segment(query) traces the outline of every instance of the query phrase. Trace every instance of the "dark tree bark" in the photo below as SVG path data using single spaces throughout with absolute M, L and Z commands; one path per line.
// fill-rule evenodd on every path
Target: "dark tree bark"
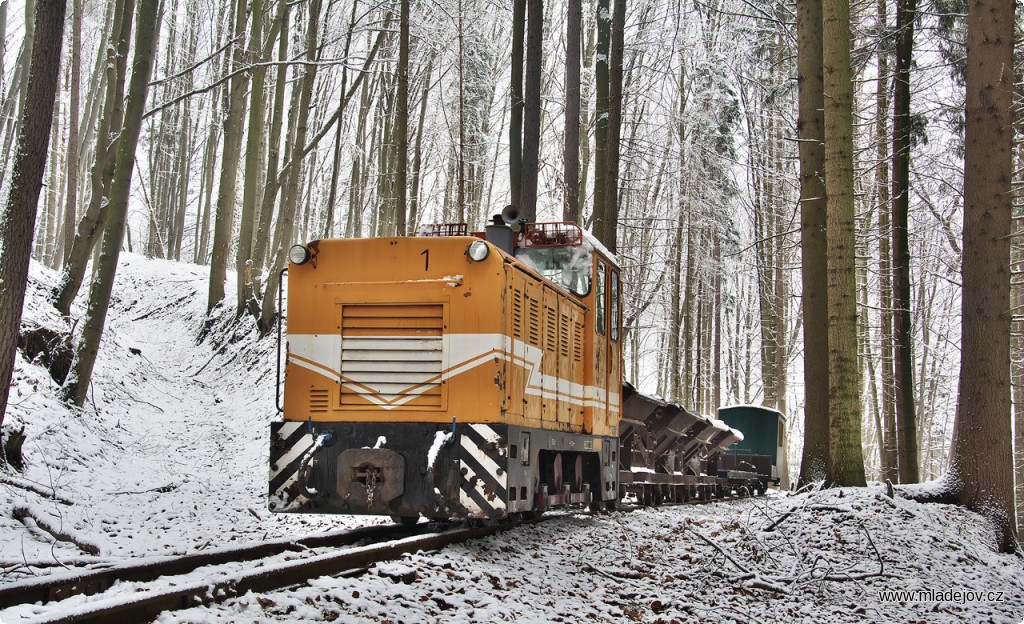
M 913 58 L 914 21 L 916 12 L 916 0 L 897 0 L 897 21 L 896 68 L 894 80 L 893 165 L 892 186 L 892 223 L 894 338 L 895 376 L 899 474 L 901 483 L 919 482 L 919 466 L 916 413 L 914 399 L 912 336 L 910 305 L 910 257 L 908 235 L 910 136 L 910 70 Z
M 825 101 L 824 117 L 825 163 L 827 202 L 828 344 L 830 438 L 827 482 L 839 486 L 862 486 L 866 485 L 861 442 L 860 372 L 858 358 L 856 290 L 852 112 L 853 96 L 850 48 L 851 44 L 849 0 L 826 0 L 822 3 L 824 91 L 830 96 Z
M 72 369 L 62 390 L 63 398 L 81 407 L 87 395 L 110 301 L 119 255 L 123 242 L 135 155 L 146 105 L 146 97 L 155 57 L 160 0 L 140 0 L 131 77 L 125 108 L 124 123 L 119 134 L 115 170 L 111 191 L 109 211 L 96 278 L 90 290 L 89 303 L 80 340 L 76 347 Z
M 523 96 L 523 72 L 525 45 L 526 13 L 527 0 L 513 0 L 512 35 L 511 66 L 509 144 L 509 168 L 511 196 L 510 200 L 512 205 L 521 206 L 522 170 L 523 113 L 525 104 Z
M 623 96 L 622 84 L 623 80 L 624 34 L 626 0 L 615 0 L 611 29 L 608 101 L 608 119 L 606 139 L 603 214 L 601 219 L 595 219 L 594 234 L 610 251 L 615 252 L 617 248 L 616 242 L 618 225 L 618 186 Z
M 596 19 L 597 36 L 595 66 L 595 86 L 596 98 L 594 114 L 595 118 L 594 183 L 592 223 L 592 230 L 597 231 L 602 227 L 601 223 L 605 217 L 605 202 L 607 166 L 606 161 L 608 130 L 609 98 L 609 64 L 611 28 L 610 0 L 597 0 L 596 5 L 597 14 Z
M 893 364 L 893 341 L 891 223 L 888 128 L 889 102 L 889 50 L 883 46 L 878 53 L 878 74 L 876 104 L 877 167 L 876 176 L 877 201 L 879 208 L 879 273 L 881 352 L 881 415 L 882 425 L 881 476 L 882 480 L 898 481 L 898 457 L 895 412 L 895 382 Z M 878 0 L 879 37 L 885 36 L 887 17 L 887 0 Z
M 532 221 L 536 220 L 540 136 L 542 51 L 543 43 L 543 0 L 528 0 L 526 62 L 525 93 L 525 105 L 523 127 L 522 178 L 519 208 L 521 218 Z
M 399 56 L 397 70 L 397 94 L 395 136 L 396 162 L 395 170 L 395 232 L 397 236 L 407 235 L 407 213 L 408 135 L 409 99 L 409 51 L 410 5 L 409 0 L 401 0 L 400 15 Z
M 580 117 L 581 101 L 581 60 L 582 0 L 569 0 L 567 6 L 565 77 L 566 102 L 565 107 L 564 171 L 565 191 L 563 209 L 563 221 L 580 222 L 579 186 Z
M 419 106 L 418 125 L 416 133 L 409 199 L 409 221 L 411 229 L 415 229 L 418 223 L 419 216 L 418 212 L 419 208 L 423 146 L 423 136 L 430 91 L 433 57 L 427 63 L 422 78 L 422 92 Z
M 803 306 L 805 407 L 804 424 L 804 443 L 799 481 L 799 485 L 824 479 L 828 463 L 829 435 L 828 321 L 827 290 L 826 196 L 824 162 L 824 97 L 822 67 L 822 22 L 821 3 L 814 0 L 797 0 L 799 113 L 797 127 L 799 137 L 802 276 L 802 302 Z
M 963 246 L 962 344 L 959 391 L 949 470 L 946 479 L 959 503 L 988 516 L 997 527 L 1000 549 L 1012 553 L 1016 548 L 1011 421 L 1010 366 L 1010 243 L 1012 200 L 1012 78 L 1015 2 L 1011 0 L 976 0 L 969 4 L 966 83 L 964 223 Z
M 5 415 L 16 353 L 39 197 L 43 178 L 57 88 L 66 6 L 65 0 L 38 0 L 34 21 L 38 37 L 31 51 L 25 108 L 18 129 L 10 190 L 0 223 L 0 426 Z

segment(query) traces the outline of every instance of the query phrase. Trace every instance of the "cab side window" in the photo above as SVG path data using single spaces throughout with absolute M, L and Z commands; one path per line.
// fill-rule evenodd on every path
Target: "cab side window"
M 619 337 L 619 330 L 621 323 L 619 297 L 619 272 L 613 270 L 611 273 L 610 296 L 610 321 L 611 325 L 610 332 L 610 336 L 613 341 L 618 341 Z
M 606 275 L 607 269 L 603 262 L 598 261 L 597 280 L 597 286 L 595 296 L 595 310 L 596 330 L 599 335 L 606 335 Z

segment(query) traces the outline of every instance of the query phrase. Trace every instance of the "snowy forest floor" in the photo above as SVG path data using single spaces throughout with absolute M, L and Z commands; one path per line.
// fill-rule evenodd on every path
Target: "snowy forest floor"
M 226 604 L 163 615 L 160 623 L 343 621 L 347 622 L 632 621 L 820 622 L 961 621 L 1024 622 L 1024 559 L 996 553 L 994 532 L 982 517 L 955 507 L 889 499 L 880 485 L 603 516 L 566 514 L 539 525 L 518 528 L 486 540 L 376 566 L 356 578 L 320 578 L 305 588 L 234 598 Z M 205 317 L 207 268 L 123 254 L 89 402 L 82 411 L 70 410 L 57 399 L 57 386 L 45 369 L 18 356 L 5 429 L 26 427 L 25 473 L 0 472 L 0 584 L 76 566 L 179 553 L 378 522 L 375 518 L 274 516 L 266 510 L 267 424 L 274 415 L 275 340 L 256 340 L 253 324 L 221 308 L 201 340 Z M 56 275 L 33 264 L 22 326 L 69 330 L 45 299 Z M 9 624 L 31 614 L 31 607 L 0 611 L 0 620 Z M 943 595 L 879 596 L 887 590 L 947 592 Z

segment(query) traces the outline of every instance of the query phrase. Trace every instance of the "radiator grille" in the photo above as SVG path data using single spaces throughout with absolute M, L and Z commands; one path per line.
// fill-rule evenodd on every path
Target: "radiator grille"
M 342 372 L 341 406 L 364 405 L 368 402 L 384 406 L 405 406 L 413 408 L 442 407 L 441 376 L 443 365 L 443 305 L 344 305 L 342 315 Z

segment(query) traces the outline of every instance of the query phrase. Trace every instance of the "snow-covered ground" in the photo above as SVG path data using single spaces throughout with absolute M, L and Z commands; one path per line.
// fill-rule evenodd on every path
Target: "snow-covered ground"
M 57 386 L 44 368 L 26 362 L 19 353 L 5 428 L 25 425 L 28 438 L 24 449 L 28 466 L 24 475 L 0 474 L 0 563 L 4 580 L 57 568 L 88 554 L 72 543 L 54 541 L 49 534 L 27 526 L 41 520 L 106 558 L 173 553 L 367 523 L 367 518 L 281 516 L 268 513 L 266 503 L 268 423 L 275 414 L 274 337 L 257 342 L 251 321 L 235 326 L 230 310 L 217 314 L 203 342 L 198 339 L 204 325 L 208 268 L 124 254 L 93 380 L 92 395 L 81 412 L 69 409 L 56 399 Z M 57 276 L 33 263 L 23 326 L 61 327 L 64 323 L 48 303 L 45 294 Z M 15 485 L 25 483 L 73 504 L 57 502 Z M 26 523 L 14 518 L 32 512 Z M 230 283 L 227 301 L 235 301 Z
M 889 499 L 878 486 L 593 517 L 569 514 L 479 542 L 372 567 L 358 578 L 319 578 L 308 588 L 235 598 L 222 605 L 162 615 L 160 623 L 338 622 L 640 621 L 833 622 L 1024 622 L 1024 559 L 996 553 L 994 533 L 981 517 L 958 508 Z M 202 341 L 208 269 L 125 254 L 119 271 L 114 300 L 95 375 L 92 398 L 81 412 L 69 410 L 56 399 L 57 386 L 43 368 L 19 358 L 5 427 L 26 426 L 26 473 L 0 472 L 0 584 L 90 563 L 183 552 L 368 523 L 370 518 L 276 516 L 266 512 L 267 423 L 274 415 L 274 339 L 256 340 L 251 323 L 234 324 L 231 312 L 218 313 Z M 55 275 L 33 265 L 24 325 L 63 326 L 44 298 Z M 0 614 L 6 624 L 32 612 L 16 607 Z M 888 590 L 933 592 L 900 597 L 879 595 Z M 61 532 L 78 542 L 54 541 L 51 532 Z
M 1024 617 L 1024 570 L 1020 558 L 993 553 L 994 535 L 976 515 L 958 508 L 888 499 L 879 488 L 832 490 L 790 497 L 726 502 L 701 506 L 655 509 L 599 517 L 568 516 L 473 543 L 374 566 L 358 578 L 320 578 L 304 588 L 235 598 L 224 604 L 162 615 L 159 624 L 310 622 L 637 622 L 1021 622 Z M 886 601 L 879 591 L 984 591 L 981 597 L 932 601 L 923 596 Z

